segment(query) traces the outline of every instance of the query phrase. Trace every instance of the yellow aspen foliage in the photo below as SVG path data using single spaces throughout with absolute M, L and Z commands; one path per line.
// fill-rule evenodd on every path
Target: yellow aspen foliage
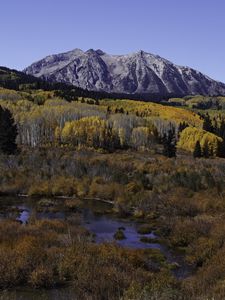
M 151 117 L 152 119 L 159 118 L 164 120 L 171 121 L 171 120 L 177 124 L 181 122 L 185 122 L 192 126 L 198 127 L 202 127 L 203 122 L 197 114 L 191 111 L 181 108 L 174 107 L 170 106 L 166 106 L 156 103 L 149 103 L 140 101 L 126 100 L 101 100 L 100 105 L 108 107 L 112 111 L 116 111 L 116 109 L 122 109 L 128 113 L 135 114 L 140 117 Z
M 150 128 L 148 127 L 135 127 L 137 128 L 133 128 L 131 137 L 131 141 L 133 145 L 137 148 L 148 148 L 150 145 L 151 136 L 153 139 L 153 134 Z
M 66 122 L 64 127 L 62 130 L 62 138 L 63 142 L 78 146 L 84 145 L 92 147 L 101 147 L 101 145 L 104 141 L 106 126 L 106 121 L 101 119 L 98 117 L 86 117 L 79 120 L 68 122 Z
M 205 130 L 193 127 L 186 127 L 181 133 L 180 138 L 176 147 L 193 152 L 197 141 L 199 141 L 202 148 L 203 148 L 205 144 L 208 144 L 209 149 L 212 149 L 214 154 L 216 154 L 218 141 L 222 142 L 222 138 L 219 137 L 212 133 L 205 131 Z

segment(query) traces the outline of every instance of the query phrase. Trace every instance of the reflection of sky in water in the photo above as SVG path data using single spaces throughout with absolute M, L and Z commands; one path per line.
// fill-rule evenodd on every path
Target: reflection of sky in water
M 85 210 L 83 215 L 84 221 L 84 225 L 87 229 L 96 234 L 96 239 L 95 237 L 96 242 L 114 241 L 113 237 L 118 228 L 123 227 L 125 228 L 124 232 L 126 239 L 121 240 L 116 242 L 119 244 L 126 247 L 137 248 L 155 248 L 159 249 L 161 248 L 159 244 L 154 244 L 144 243 L 140 241 L 140 238 L 144 236 L 144 237 L 155 238 L 156 236 L 152 233 L 144 235 L 137 234 L 137 225 L 133 223 L 117 219 L 111 218 L 110 216 L 98 215 L 94 215 L 90 210 Z
M 60 211 L 61 212 L 36 212 L 35 208 L 31 206 L 25 205 L 27 204 L 21 204 L 23 205 L 18 205 L 17 207 L 20 211 L 20 215 L 15 219 L 17 220 L 24 224 L 26 224 L 33 213 L 37 219 L 65 219 L 65 213 Z
M 23 210 L 20 215 L 17 219 L 18 220 L 22 222 L 23 224 L 27 223 L 28 220 L 30 216 L 30 212 L 27 210 Z

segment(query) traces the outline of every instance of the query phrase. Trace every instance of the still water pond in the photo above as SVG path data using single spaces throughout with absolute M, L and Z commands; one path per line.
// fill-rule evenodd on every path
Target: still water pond
M 169 263 L 175 262 L 181 266 L 174 271 L 174 275 L 179 278 L 186 277 L 190 272 L 189 267 L 184 264 L 181 256 L 175 255 L 164 246 L 158 243 L 145 243 L 140 240 L 144 237 L 154 239 L 158 237 L 152 232 L 148 234 L 142 235 L 137 232 L 141 224 L 125 219 L 119 218 L 109 213 L 110 208 L 110 204 L 100 202 L 92 200 L 94 201 L 85 201 L 85 203 L 79 211 L 80 221 L 83 226 L 95 235 L 95 242 L 100 243 L 110 241 L 114 241 L 114 233 L 120 228 L 122 228 L 126 238 L 115 242 L 124 247 L 139 249 L 151 248 L 158 249 L 165 255 Z M 16 219 L 25 226 L 29 219 L 34 217 L 38 219 L 59 219 L 66 220 L 66 219 L 74 216 L 74 211 L 69 211 L 65 209 L 62 199 L 51 200 L 61 204 L 57 209 L 49 210 L 49 208 L 42 209 L 37 205 L 44 199 L 12 198 L 0 198 L 0 219 Z M 68 287 L 65 289 L 55 289 L 48 291 L 19 290 L 15 291 L 0 292 L 0 300 L 31 300 L 42 299 L 53 300 L 76 299 L 73 290 Z
M 162 250 L 162 246 L 157 243 L 146 243 L 139 241 L 143 237 L 155 239 L 156 235 L 152 232 L 144 235 L 138 234 L 137 230 L 140 224 L 127 220 L 118 218 L 110 214 L 103 213 L 109 209 L 111 204 L 101 203 L 103 202 L 86 201 L 84 207 L 80 210 L 81 218 L 81 224 L 92 233 L 95 235 L 95 239 L 96 243 L 114 241 L 114 235 L 118 228 L 123 228 L 124 233 L 126 238 L 116 242 L 120 245 L 126 247 L 139 249 L 148 248 L 154 248 Z M 0 204 L 0 218 L 16 219 L 25 225 L 32 216 L 38 219 L 61 219 L 65 220 L 75 213 L 66 211 L 65 210 L 62 204 L 58 211 L 51 211 L 43 209 L 39 213 L 38 204 L 38 200 L 13 198 L 4 200 L 4 206 Z M 0 199 L 1 203 L 4 199 Z

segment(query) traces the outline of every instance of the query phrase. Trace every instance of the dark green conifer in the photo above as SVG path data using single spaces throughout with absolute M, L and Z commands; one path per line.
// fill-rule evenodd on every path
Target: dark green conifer
M 217 144 L 217 156 L 223 158 L 225 158 L 225 140 L 224 138 L 222 142 L 218 141 Z
M 210 155 L 208 143 L 206 141 L 203 146 L 202 151 L 203 157 L 208 158 L 209 158 Z
M 17 131 L 17 127 L 14 122 L 14 120 L 11 113 L 8 109 L 3 109 L 0 105 L 0 152 L 2 152 L 8 154 L 14 154 L 17 148 L 16 141 Z
M 166 135 L 166 133 L 165 133 L 162 140 L 163 144 L 163 155 L 167 156 L 168 157 L 176 157 L 176 137 L 175 128 L 173 127 L 171 127 Z
M 195 147 L 193 153 L 193 157 L 196 158 L 202 157 L 202 153 L 201 146 L 199 141 L 197 141 L 195 145 Z
M 212 124 L 212 122 L 208 113 L 205 115 L 204 114 L 203 129 L 203 130 L 207 130 L 206 131 L 214 133 L 214 128 Z

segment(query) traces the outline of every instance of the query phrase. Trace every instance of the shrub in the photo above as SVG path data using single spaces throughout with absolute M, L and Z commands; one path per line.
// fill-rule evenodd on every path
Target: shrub
M 51 271 L 50 266 L 46 267 L 41 265 L 42 266 L 38 266 L 30 275 L 28 281 L 34 289 L 35 288 L 49 288 L 53 286 L 54 284 L 54 278 L 52 270 Z
M 126 239 L 126 237 L 123 230 L 122 229 L 118 229 L 115 233 L 114 235 L 114 239 L 117 240 L 121 240 Z

